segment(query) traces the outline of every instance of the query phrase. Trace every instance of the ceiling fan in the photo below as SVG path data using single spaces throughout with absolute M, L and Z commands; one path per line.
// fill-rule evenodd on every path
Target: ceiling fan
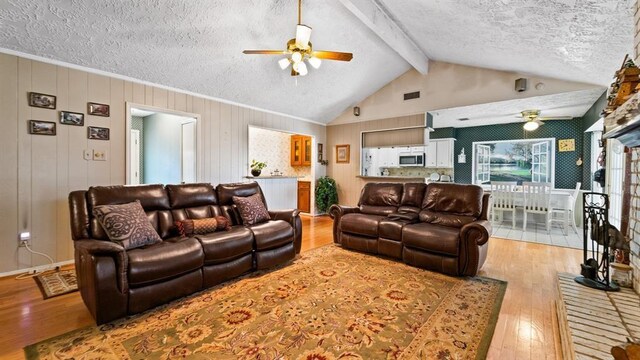
M 313 51 L 310 39 L 312 28 L 301 23 L 301 4 L 302 0 L 298 0 L 298 23 L 296 27 L 296 37 L 287 42 L 286 50 L 243 50 L 244 55 L 245 54 L 285 55 L 286 56 L 277 62 L 282 70 L 287 69 L 291 64 L 291 76 L 303 76 L 307 75 L 308 71 L 305 60 L 316 69 L 320 67 L 321 63 L 321 59 L 343 61 L 350 61 L 353 57 L 352 53 L 329 51 Z
M 545 124 L 542 120 L 546 121 L 555 120 L 569 120 L 574 118 L 570 116 L 564 116 L 542 117 L 540 115 L 541 111 L 534 109 L 532 110 L 523 110 L 518 117 L 520 117 L 526 120 L 523 126 L 524 130 L 528 131 L 532 131 L 536 130 L 539 126 Z

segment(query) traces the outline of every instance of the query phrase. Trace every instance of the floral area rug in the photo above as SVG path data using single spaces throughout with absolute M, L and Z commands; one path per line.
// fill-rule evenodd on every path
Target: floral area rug
M 480 359 L 485 357 L 495 326 L 506 286 L 506 282 L 485 278 L 455 278 L 411 267 L 395 261 L 350 251 L 331 245 L 306 252 L 292 264 L 272 271 L 255 273 L 138 315 L 103 325 L 84 328 L 26 347 L 25 352 L 29 359 L 169 359 L 178 358 L 201 359 L 302 359 L 317 360 L 352 359 Z
M 48 272 L 35 276 L 34 279 L 38 286 L 43 296 L 43 299 L 46 299 L 73 292 L 78 290 L 75 270 L 71 269 L 72 270 L 62 270 L 54 272 Z

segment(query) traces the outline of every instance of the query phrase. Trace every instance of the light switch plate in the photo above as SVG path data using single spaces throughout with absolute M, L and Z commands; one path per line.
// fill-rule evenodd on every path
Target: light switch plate
M 93 151 L 90 149 L 87 149 L 83 150 L 83 156 L 84 160 L 92 160 L 93 158 Z
M 106 151 L 100 150 L 94 150 L 93 153 L 93 160 L 96 161 L 106 161 Z

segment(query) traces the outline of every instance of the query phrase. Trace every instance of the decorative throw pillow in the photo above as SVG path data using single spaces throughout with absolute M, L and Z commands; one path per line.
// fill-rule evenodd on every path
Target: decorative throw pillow
M 140 203 L 137 199 L 135 202 L 125 204 L 111 205 L 102 205 L 96 206 L 93 210 L 93 216 L 96 217 L 108 236 L 110 240 L 121 245 L 126 249 L 132 249 L 161 242 L 162 240 L 155 229 L 151 225 Z
M 261 198 L 260 194 L 256 194 L 246 197 L 232 196 L 233 201 L 236 206 L 241 217 L 244 225 L 252 225 L 270 220 L 269 214 Z
M 220 230 L 231 230 L 231 223 L 225 216 L 217 216 L 212 218 L 194 219 L 188 219 L 180 221 L 176 221 L 175 224 L 176 228 L 181 236 L 189 237 L 195 234 L 200 235 L 214 232 Z

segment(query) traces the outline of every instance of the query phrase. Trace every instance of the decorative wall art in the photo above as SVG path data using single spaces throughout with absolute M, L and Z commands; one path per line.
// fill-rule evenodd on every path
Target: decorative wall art
M 89 126 L 88 129 L 88 139 L 101 140 L 109 140 L 110 138 L 110 128 L 96 127 Z
M 56 136 L 56 123 L 54 122 L 34 120 L 29 120 L 29 133 L 35 135 L 45 135 Z
M 50 109 L 56 109 L 56 96 L 39 93 L 31 92 L 29 94 L 29 106 Z
M 98 116 L 109 117 L 110 115 L 110 106 L 106 104 L 102 104 L 89 102 L 88 105 L 88 114 Z
M 336 163 L 344 163 L 348 164 L 350 161 L 350 145 L 348 144 L 345 144 L 341 145 L 336 145 Z
M 60 111 L 60 122 L 61 124 L 78 126 L 83 126 L 84 124 L 84 114 L 80 113 L 71 112 L 65 111 Z

